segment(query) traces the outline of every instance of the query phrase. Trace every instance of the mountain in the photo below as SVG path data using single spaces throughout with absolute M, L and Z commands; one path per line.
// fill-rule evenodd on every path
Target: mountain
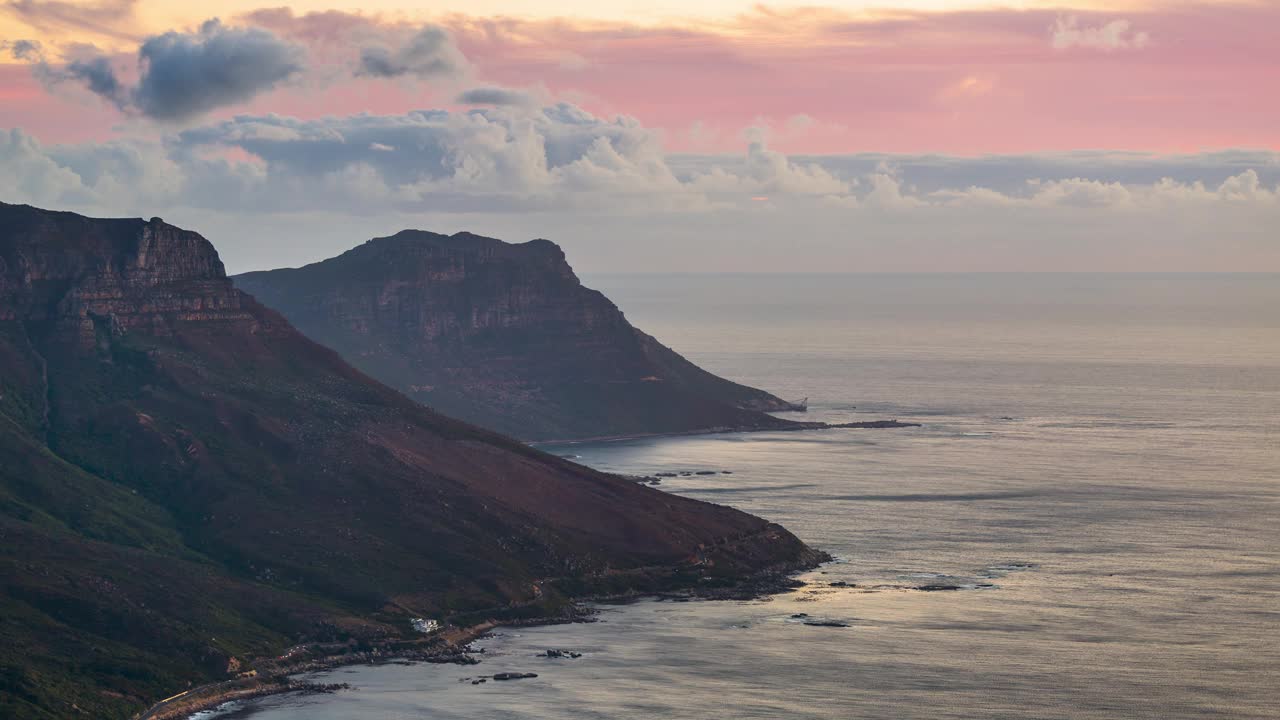
M 503 436 L 442 416 L 371 379 L 230 284 L 215 249 L 203 237 L 156 220 L 103 220 L 0 203 L 0 718 L 121 718 L 192 683 L 225 677 L 244 660 L 275 654 L 296 642 L 412 636 L 412 617 L 437 618 L 460 625 L 486 618 L 555 613 L 575 595 L 734 581 L 753 573 L 812 564 L 817 555 L 780 527 L 733 509 L 677 497 L 547 455 Z
M 767 393 L 725 380 L 705 371 L 631 325 L 620 310 L 601 293 L 582 286 L 559 247 L 545 239 L 516 244 L 465 233 L 450 236 L 406 230 L 393 236 L 371 240 L 337 257 L 300 268 L 250 273 L 234 277 L 236 285 L 280 312 L 309 337 L 338 351 L 354 366 L 440 412 L 526 440 L 556 440 L 733 429 L 787 428 L 794 425 L 765 413 L 796 407 Z

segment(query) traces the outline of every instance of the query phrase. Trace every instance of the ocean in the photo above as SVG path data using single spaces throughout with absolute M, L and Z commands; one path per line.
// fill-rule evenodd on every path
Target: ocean
M 801 577 L 808 585 L 794 593 L 747 602 L 641 602 L 601 607 L 598 623 L 502 630 L 479 644 L 487 650 L 479 666 L 398 665 L 342 668 L 317 677 L 355 686 L 336 695 L 270 698 L 222 710 L 219 716 L 263 720 L 782 718 L 1280 718 L 1280 275 L 964 274 L 948 275 L 590 275 L 584 281 L 612 298 L 635 324 L 713 372 L 811 405 L 804 419 L 915 421 L 922 428 L 710 435 L 554 446 L 548 450 L 600 469 L 630 474 L 719 471 L 666 479 L 662 490 L 744 509 L 780 523 L 838 560 Z M 469 677 L 506 671 L 537 672 L 537 679 L 471 685 Z M 582 652 L 578 660 L 534 657 L 549 647 Z

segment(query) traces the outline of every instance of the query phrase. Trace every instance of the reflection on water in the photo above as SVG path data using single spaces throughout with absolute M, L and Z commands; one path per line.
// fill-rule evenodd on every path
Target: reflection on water
M 662 480 L 663 490 L 742 508 L 782 523 L 839 560 L 803 577 L 808 584 L 795 593 L 755 602 L 647 602 L 601 608 L 600 623 L 505 631 L 488 641 L 482 666 L 349 667 L 323 676 L 358 688 L 335 696 L 268 699 L 231 713 L 256 720 L 450 718 L 1274 718 L 1280 673 L 1280 278 L 1047 276 L 914 277 L 857 281 L 728 278 L 601 278 L 596 282 L 640 325 L 711 369 L 792 397 L 813 396 L 811 418 L 837 420 L 892 416 L 925 424 L 909 430 L 855 430 L 652 439 L 553 448 L 581 463 L 628 474 L 677 473 Z M 467 678 L 504 671 L 536 671 L 537 679 L 472 685 Z M 536 658 L 549 647 L 581 651 L 580 659 Z

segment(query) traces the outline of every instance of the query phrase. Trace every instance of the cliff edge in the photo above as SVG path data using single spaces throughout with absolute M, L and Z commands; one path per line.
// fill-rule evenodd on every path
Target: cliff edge
M 0 203 L 0 715 L 6 718 L 123 717 L 194 683 L 227 678 L 254 657 L 273 657 L 299 642 L 360 643 L 415 636 L 415 617 L 462 625 L 480 619 L 553 614 L 578 595 L 734 582 L 753 573 L 810 565 L 818 556 L 784 529 L 737 510 L 673 496 L 539 452 L 519 442 L 435 413 L 353 368 L 231 284 L 213 247 L 203 237 L 155 219 L 102 220 Z
M 449 236 L 419 231 L 408 231 L 369 241 L 337 257 L 300 268 L 249 273 L 233 278 L 237 286 L 281 313 L 308 336 L 340 352 L 353 365 L 438 411 L 527 441 L 540 441 L 723 430 L 785 429 L 793 425 L 766 413 L 797 408 L 769 393 L 725 380 L 700 368 L 629 323 L 618 307 L 602 294 L 582 285 L 559 247 L 546 239 L 514 244 L 466 233 Z

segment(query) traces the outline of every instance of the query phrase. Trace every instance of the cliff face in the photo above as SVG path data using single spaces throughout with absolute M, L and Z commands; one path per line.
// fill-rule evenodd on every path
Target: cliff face
M 7 209 L 0 218 L 0 234 L 11 239 L 0 251 L 0 319 L 57 324 L 60 339 L 74 339 L 82 346 L 93 345 L 101 323 L 111 319 L 116 333 L 140 328 L 161 334 L 167 331 L 160 319 L 167 315 L 183 320 L 211 320 L 251 322 L 251 317 L 240 309 L 240 295 L 225 282 L 225 271 L 213 248 L 198 235 L 169 226 L 157 218 L 145 223 L 135 220 L 94 221 L 67 213 L 34 213 Z
M 679 498 L 587 469 L 435 413 L 369 378 L 231 285 L 213 248 L 201 237 L 155 220 L 98 220 L 0 203 L 0 693 L 0 716 L 18 718 L 69 717 L 72 704 L 93 717 L 117 717 L 198 680 L 225 676 L 231 657 L 270 654 L 297 640 L 407 635 L 410 617 L 461 618 L 470 613 L 548 612 L 575 592 L 725 580 L 753 570 L 809 563 L 814 554 L 783 529 L 735 510 Z M 434 322 L 444 335 L 506 323 L 499 312 L 450 316 Z M 582 319 L 592 311 L 566 302 L 558 311 Z M 527 302 L 516 291 L 508 301 L 514 308 Z M 555 262 L 537 272 L 563 272 Z
M 727 429 L 751 429 L 788 426 L 764 412 L 791 409 L 791 405 L 765 392 L 733 383 L 706 372 L 629 324 L 622 312 L 601 293 L 582 286 L 557 245 L 543 239 L 517 245 L 465 233 L 449 236 L 409 230 L 391 237 L 372 240 L 338 257 L 301 268 L 237 275 L 236 285 L 283 314 L 305 334 L 341 353 L 353 365 L 438 411 L 529 441 Z

